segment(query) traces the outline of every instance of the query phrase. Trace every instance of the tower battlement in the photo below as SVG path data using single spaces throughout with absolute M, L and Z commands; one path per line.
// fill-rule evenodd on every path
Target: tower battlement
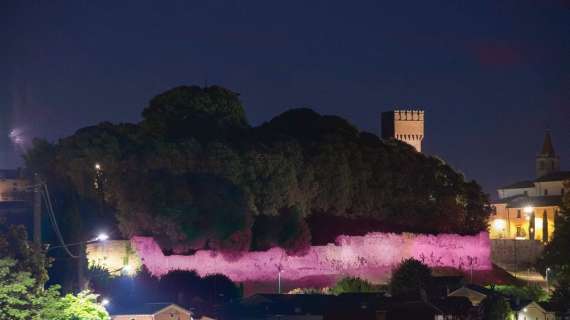
M 393 111 L 394 115 L 394 120 L 403 121 L 424 121 L 424 111 L 422 110 L 395 110 Z
M 421 152 L 421 146 L 424 136 L 424 111 L 417 109 L 395 109 L 395 110 L 381 113 L 381 137 L 384 139 L 396 139 L 407 143 L 414 147 L 419 152 Z

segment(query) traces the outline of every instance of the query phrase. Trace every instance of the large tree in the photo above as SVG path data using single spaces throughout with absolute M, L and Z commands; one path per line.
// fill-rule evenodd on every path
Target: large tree
M 538 268 L 541 273 L 545 274 L 547 268 L 553 271 L 552 272 L 551 276 L 566 271 L 570 272 L 570 192 L 565 192 L 562 201 L 561 209 L 559 213 L 555 218 L 555 229 L 552 235 L 552 239 L 546 246 L 541 257 L 538 262 Z M 565 183 L 566 190 L 570 190 L 570 181 Z
M 26 156 L 26 162 L 31 171 L 40 173 L 54 192 L 56 210 L 75 227 L 69 228 L 71 240 L 89 232 L 76 227 L 90 218 L 117 224 L 122 236 L 143 235 L 155 236 L 165 249 L 180 251 L 203 248 L 236 251 L 249 250 L 253 238 L 253 248 L 263 249 L 271 245 L 280 245 L 292 253 L 302 253 L 311 242 L 311 234 L 326 224 L 315 223 L 308 226 L 305 220 L 312 216 L 343 218 L 345 228 L 325 230 L 331 237 L 351 231 L 351 226 L 364 219 L 378 222 L 387 231 L 472 234 L 485 230 L 489 209 L 487 198 L 477 183 L 467 180 L 443 161 L 417 152 L 405 143 L 380 139 L 375 135 L 360 131 L 344 119 L 336 116 L 323 116 L 309 109 L 292 109 L 257 127 L 249 127 L 238 94 L 217 86 L 204 88 L 181 86 L 156 96 L 143 111 L 143 122 L 136 124 L 117 124 L 105 123 L 80 129 L 76 133 L 53 144 L 38 140 Z M 273 234 L 258 227 L 275 220 L 282 223 Z M 373 231 L 374 223 L 359 232 Z
M 565 183 L 565 192 L 562 199 L 562 205 L 559 214 L 555 218 L 555 229 L 552 236 L 552 240 L 546 245 L 542 255 L 537 263 L 537 267 L 545 276 L 548 269 L 548 275 L 549 281 L 554 280 L 555 288 L 551 301 L 553 305 L 561 310 L 566 307 L 570 306 L 570 226 L 570 180 Z

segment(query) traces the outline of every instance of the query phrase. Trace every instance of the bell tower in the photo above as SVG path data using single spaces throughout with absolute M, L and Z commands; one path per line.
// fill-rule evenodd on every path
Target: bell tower
M 384 139 L 388 139 L 393 138 L 405 142 L 414 147 L 420 153 L 422 149 L 422 143 L 424 136 L 424 110 L 392 110 L 394 111 L 383 112 L 381 115 L 381 137 Z
M 536 176 L 541 177 L 546 175 L 550 173 L 560 171 L 560 164 L 559 157 L 555 153 L 552 143 L 550 133 L 548 130 L 545 135 L 543 144 L 541 152 L 537 155 L 536 160 Z

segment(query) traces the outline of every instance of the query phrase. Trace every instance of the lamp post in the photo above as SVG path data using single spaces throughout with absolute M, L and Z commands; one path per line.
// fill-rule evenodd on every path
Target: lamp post
M 281 294 L 281 274 L 283 270 L 282 266 L 280 264 L 278 267 L 277 265 L 278 273 L 278 293 Z
M 549 278 L 549 274 L 551 270 L 548 266 L 546 269 L 546 273 L 545 277 L 546 275 L 547 289 L 547 293 L 550 294 Z

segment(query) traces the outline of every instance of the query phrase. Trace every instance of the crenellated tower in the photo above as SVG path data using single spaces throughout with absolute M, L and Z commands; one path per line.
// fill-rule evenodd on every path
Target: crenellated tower
M 407 143 L 415 148 L 420 153 L 422 149 L 422 141 L 424 137 L 424 110 L 392 110 L 394 111 L 383 112 L 381 115 L 381 137 L 384 139 L 388 139 L 393 138 Z

